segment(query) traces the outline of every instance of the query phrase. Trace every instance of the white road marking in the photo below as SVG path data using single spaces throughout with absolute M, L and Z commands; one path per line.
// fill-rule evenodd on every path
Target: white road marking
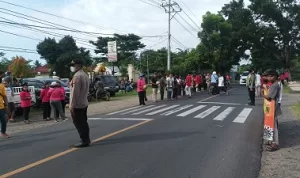
M 207 106 L 205 105 L 200 105 L 196 107 L 182 113 L 177 115 L 177 116 L 182 117 L 184 117 L 201 109 Z
M 170 109 L 180 106 L 181 105 L 174 105 L 167 107 L 159 110 L 148 113 L 145 115 L 153 115 L 167 110 Z
M 252 110 L 252 108 L 244 108 L 241 112 L 235 119 L 233 122 L 238 123 L 244 123 Z
M 204 102 L 200 101 L 196 103 L 205 104 L 212 104 L 225 105 L 245 105 L 247 104 L 235 103 L 230 103 L 216 102 Z
M 150 108 L 156 106 L 154 105 L 150 105 L 148 106 L 142 107 L 132 110 L 130 110 L 126 112 L 120 113 L 120 115 L 123 115 L 131 113 L 138 111 L 139 111 Z
M 107 115 L 111 115 L 119 113 L 130 110 L 142 107 L 143 106 L 136 106 L 134 107 L 133 107 L 121 110 L 114 112 L 106 114 Z
M 187 105 L 177 108 L 173 109 L 175 110 L 168 111 L 164 113 L 160 114 L 166 116 L 176 113 L 180 111 L 188 108 L 194 106 L 192 105 Z
M 153 119 L 143 118 L 88 118 L 88 120 L 121 120 L 136 121 L 140 121 L 151 120 Z
M 159 106 L 153 107 L 148 109 L 142 110 L 138 112 L 133 113 L 132 115 L 137 115 L 142 113 L 146 113 L 146 112 L 161 108 L 167 105 L 161 105 Z
M 229 107 L 227 108 L 217 116 L 212 120 L 217 120 L 222 121 L 236 108 L 234 107 Z
M 221 107 L 219 106 L 212 106 L 212 107 L 203 112 L 193 118 L 199 118 L 203 119 L 204 118 L 215 111 Z

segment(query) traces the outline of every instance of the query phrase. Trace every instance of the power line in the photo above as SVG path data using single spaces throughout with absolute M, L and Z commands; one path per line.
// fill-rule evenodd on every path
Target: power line
M 174 18 L 182 27 L 194 37 L 195 37 L 193 33 L 192 33 L 179 21 L 175 18 Z
M 173 40 L 178 44 L 187 49 L 188 48 L 184 45 L 178 40 L 173 36 L 172 35 Z
M 27 53 L 38 54 L 37 52 L 30 51 L 20 50 L 8 49 L 4 49 L 0 48 L 0 51 L 13 52 L 17 52 L 21 53 L 19 52 L 23 53 Z
M 1 30 L 0 31 L 1 32 L 9 34 L 16 36 L 17 36 L 21 37 L 26 38 L 37 41 L 42 41 L 42 40 L 35 38 L 29 37 L 22 35 L 16 34 L 14 33 Z
M 185 7 L 189 10 L 194 17 L 198 20 L 198 18 L 193 12 L 183 1 L 184 0 L 180 0 Z
M 147 4 L 152 6 L 155 7 L 161 8 L 159 5 L 155 4 L 153 4 L 149 2 L 142 0 L 138 0 L 140 1 Z
M 199 31 L 193 27 L 190 23 L 179 14 L 178 15 L 191 29 L 192 29 L 197 32 Z
M 100 28 L 105 29 L 111 29 L 115 31 L 119 31 L 122 32 L 127 33 L 127 32 L 120 30 L 112 28 L 110 28 L 102 26 L 97 25 L 82 21 L 78 20 L 65 17 L 53 14 L 48 12 L 42 11 L 35 9 L 27 7 L 20 5 L 5 1 L 1 0 L 0 1 L 0 2 L 12 5 L 17 7 L 21 7 L 21 8 L 37 12 L 48 15 L 53 16 L 59 18 L 60 18 L 71 21 L 83 24 L 90 25 Z
M 28 49 L 21 48 L 15 47 L 4 46 L 0 46 L 0 48 L 11 49 L 21 50 L 30 51 L 36 52 L 36 50 Z

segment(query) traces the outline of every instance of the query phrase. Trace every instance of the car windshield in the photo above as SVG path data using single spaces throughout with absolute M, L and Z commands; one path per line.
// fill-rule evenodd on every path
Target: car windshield
M 116 78 L 113 76 L 100 76 L 100 77 L 104 84 L 105 83 L 109 83 L 116 82 Z
M 58 81 L 59 80 L 54 80 L 48 79 L 50 80 L 43 80 L 46 82 L 51 82 L 49 83 L 54 82 Z M 62 81 L 60 81 L 61 85 L 64 87 L 68 87 L 66 83 Z
M 249 72 L 244 72 L 243 71 L 242 76 L 248 76 L 249 74 Z

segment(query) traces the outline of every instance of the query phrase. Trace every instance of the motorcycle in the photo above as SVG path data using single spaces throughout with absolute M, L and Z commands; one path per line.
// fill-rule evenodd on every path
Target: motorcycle
M 107 90 L 103 89 L 98 89 L 96 90 L 94 89 L 90 91 L 88 95 L 88 99 L 89 103 L 91 101 L 95 101 L 95 100 L 97 101 L 101 99 L 108 101 L 110 100 L 110 94 Z

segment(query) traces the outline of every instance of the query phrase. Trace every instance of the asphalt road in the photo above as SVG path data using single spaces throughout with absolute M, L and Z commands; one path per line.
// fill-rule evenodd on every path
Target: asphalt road
M 228 96 L 224 95 L 210 97 L 206 92 L 198 93 L 190 99 L 184 98 L 178 100 L 158 102 L 153 104 L 150 102 L 142 108 L 133 108 L 105 115 L 91 117 L 89 121 L 91 128 L 91 136 L 95 141 L 90 147 L 79 149 L 69 149 L 68 146 L 79 141 L 78 135 L 71 121 L 61 124 L 54 125 L 47 128 L 37 129 L 15 135 L 8 140 L 0 140 L 0 178 L 6 177 L 21 178 L 51 178 L 55 177 L 62 178 L 196 178 L 257 178 L 260 167 L 262 126 L 263 119 L 262 99 L 258 100 L 256 106 L 247 106 L 248 101 L 247 90 L 243 87 L 235 87 Z

